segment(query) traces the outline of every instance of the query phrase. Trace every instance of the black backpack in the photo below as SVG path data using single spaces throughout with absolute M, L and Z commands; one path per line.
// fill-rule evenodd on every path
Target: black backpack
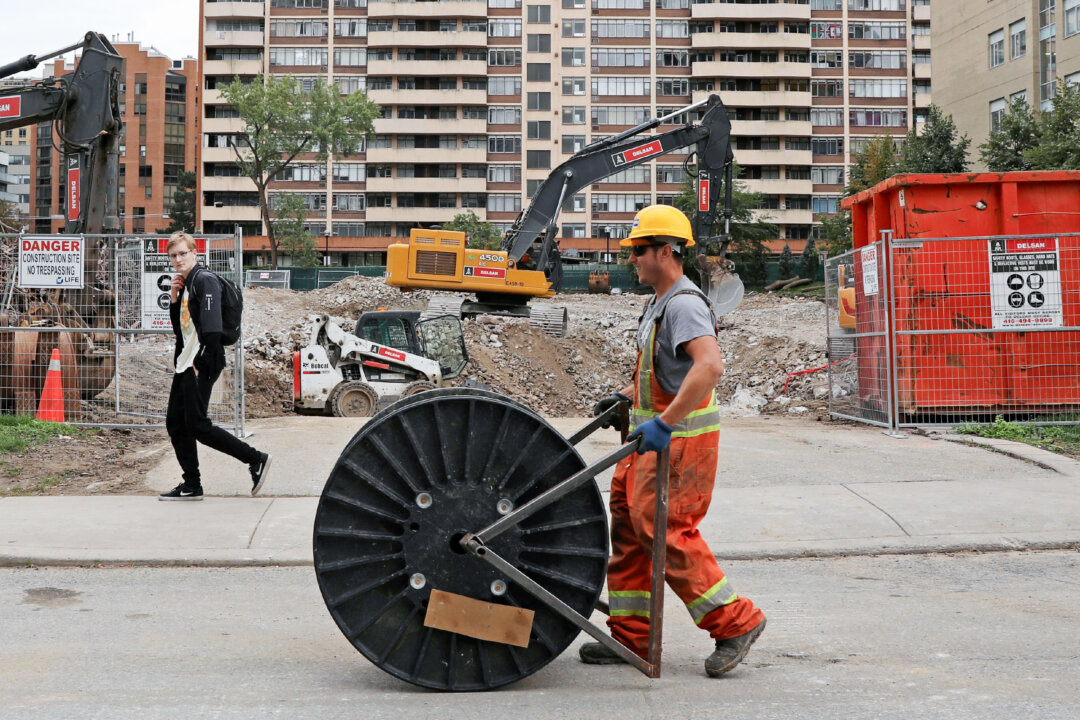
M 200 265 L 199 270 L 209 272 L 217 277 L 222 288 L 221 310 L 222 322 L 222 345 L 234 345 L 238 340 L 241 333 L 243 306 L 243 297 L 241 289 L 230 279 Z

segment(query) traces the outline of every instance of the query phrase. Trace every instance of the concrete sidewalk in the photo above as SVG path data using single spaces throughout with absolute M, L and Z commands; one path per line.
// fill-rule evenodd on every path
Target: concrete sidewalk
M 977 550 L 1080 547 L 1080 463 L 1017 443 L 909 434 L 899 440 L 874 428 L 774 417 L 727 419 L 721 438 L 721 463 L 713 504 L 700 529 L 719 558 L 732 559 Z M 155 496 L 14 497 L 0 499 L 0 565 L 123 563 L 143 564 L 258 565 L 312 564 L 312 525 L 320 491 L 338 456 L 361 423 L 355 420 L 311 417 L 284 417 L 250 422 L 251 444 L 274 453 L 273 467 L 262 496 L 251 499 L 245 465 L 200 447 L 207 498 L 201 502 L 159 502 Z M 169 489 L 181 479 L 174 458 L 168 453 L 146 479 L 153 491 Z M 586 461 L 593 461 L 617 447 L 618 439 L 613 431 L 600 431 L 578 446 Z M 588 421 L 577 418 L 549 420 L 566 437 Z M 597 479 L 606 494 L 611 471 Z

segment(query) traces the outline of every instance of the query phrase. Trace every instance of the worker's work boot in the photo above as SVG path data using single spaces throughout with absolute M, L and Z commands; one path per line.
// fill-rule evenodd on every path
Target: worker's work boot
M 614 664 L 626 664 L 626 660 L 605 645 L 599 642 L 591 642 L 583 645 L 579 650 L 580 659 L 587 664 L 595 664 L 599 665 Z
M 766 622 L 764 617 L 757 626 L 744 634 L 731 638 L 716 641 L 715 650 L 704 662 L 705 669 L 708 676 L 713 677 L 718 677 L 733 669 L 744 659 L 750 648 L 765 628 Z

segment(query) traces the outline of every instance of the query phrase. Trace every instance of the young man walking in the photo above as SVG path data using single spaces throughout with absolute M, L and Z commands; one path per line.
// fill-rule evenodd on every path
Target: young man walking
M 174 372 L 166 416 L 167 430 L 183 474 L 183 481 L 172 490 L 159 496 L 160 500 L 202 500 L 203 492 L 197 450 L 197 441 L 247 464 L 251 475 L 253 497 L 262 489 L 270 464 L 270 455 L 259 451 L 220 427 L 213 425 L 207 414 L 213 385 L 225 367 L 225 353 L 222 341 L 222 288 L 217 276 L 198 263 L 194 237 L 178 231 L 170 237 L 167 247 L 169 258 L 178 274 L 173 277 L 170 292 L 170 317 L 176 340 L 174 355 Z
M 612 555 L 608 566 L 609 630 L 615 639 L 642 657 L 647 656 L 657 452 L 670 445 L 669 518 L 667 532 L 667 582 L 683 601 L 693 620 L 715 640 L 715 650 L 704 662 L 708 676 L 719 677 L 740 663 L 765 627 L 765 616 L 751 601 L 735 592 L 697 528 L 710 504 L 717 466 L 719 420 L 714 390 L 724 368 L 715 333 L 715 319 L 704 295 L 683 275 L 682 250 L 694 244 L 690 222 L 684 214 L 671 206 L 655 205 L 639 211 L 626 241 L 640 282 L 653 288 L 655 294 L 646 307 L 636 335 L 638 359 L 632 383 L 595 406 L 596 415 L 619 403 L 631 404 L 631 438 L 643 438 L 639 451 L 616 465 L 610 493 Z M 601 643 L 588 643 L 580 648 L 580 659 L 589 664 L 613 664 L 625 661 Z

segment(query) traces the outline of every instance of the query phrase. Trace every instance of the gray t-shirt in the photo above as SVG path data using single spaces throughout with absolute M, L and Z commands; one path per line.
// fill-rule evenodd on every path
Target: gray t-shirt
M 715 327 L 712 313 L 696 286 L 684 275 L 660 298 L 653 297 L 647 305 L 638 329 L 636 339 L 638 350 L 643 349 L 658 312 L 666 307 L 656 338 L 655 372 L 658 383 L 664 391 L 673 394 L 677 392 L 693 364 L 693 360 L 683 347 L 684 343 L 702 336 L 715 337 Z M 675 295 L 683 290 L 693 290 L 693 294 Z

